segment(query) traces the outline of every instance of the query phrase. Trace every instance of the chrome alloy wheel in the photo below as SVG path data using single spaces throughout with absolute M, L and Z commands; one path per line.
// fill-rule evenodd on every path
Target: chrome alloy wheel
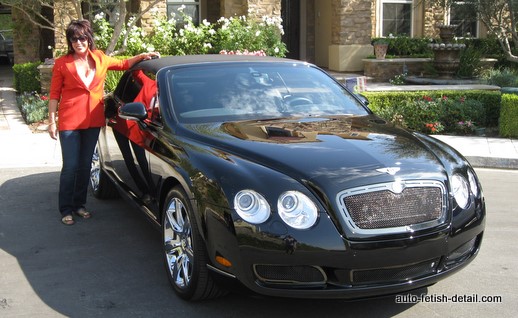
M 164 248 L 169 275 L 176 286 L 181 289 L 189 288 L 193 272 L 193 263 L 194 253 L 192 241 L 192 227 L 186 207 L 180 199 L 173 197 L 169 202 L 166 211 L 163 227 Z
M 97 192 L 99 190 L 100 182 L 100 172 L 101 174 L 100 158 L 97 146 L 95 147 L 94 153 L 92 157 L 90 175 L 90 183 L 93 190 L 93 191 Z

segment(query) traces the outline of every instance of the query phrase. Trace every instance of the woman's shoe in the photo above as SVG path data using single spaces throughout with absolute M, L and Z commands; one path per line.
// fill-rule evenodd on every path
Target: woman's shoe
M 89 219 L 91 217 L 91 213 L 87 212 L 84 208 L 81 208 L 76 211 L 75 212 L 76 215 L 84 219 Z
M 68 225 L 73 225 L 75 222 L 72 215 L 67 215 L 63 217 L 62 218 L 61 220 L 63 224 Z

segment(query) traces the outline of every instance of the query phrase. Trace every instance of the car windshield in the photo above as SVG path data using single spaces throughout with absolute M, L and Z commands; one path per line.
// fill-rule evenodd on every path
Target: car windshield
M 203 65 L 192 67 L 179 68 L 169 72 L 169 83 L 172 94 L 173 108 L 178 120 L 185 123 L 194 123 L 261 119 L 270 118 L 309 116 L 344 115 L 366 115 L 367 111 L 351 94 L 324 72 L 316 68 L 300 63 L 238 63 L 234 64 L 225 64 Z

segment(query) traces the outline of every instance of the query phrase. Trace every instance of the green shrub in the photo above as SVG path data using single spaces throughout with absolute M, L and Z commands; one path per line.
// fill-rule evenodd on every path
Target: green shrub
M 431 40 L 431 39 L 422 37 L 416 38 L 411 38 L 407 36 L 390 36 L 392 37 L 372 38 L 371 40 L 371 44 L 383 42 L 388 44 L 387 57 L 412 57 L 416 58 L 421 57 L 433 57 L 433 52 L 428 46 Z
M 24 117 L 26 122 L 29 124 L 37 122 L 42 121 L 47 118 L 48 114 L 48 97 L 43 95 L 41 96 L 35 92 L 30 93 L 28 92 L 24 92 L 17 97 L 17 101 L 23 117 Z
M 475 47 L 481 54 L 484 57 L 497 59 L 497 62 L 494 67 L 497 68 L 508 68 L 517 69 L 518 66 L 516 62 L 508 61 L 504 53 L 498 40 L 495 36 L 490 35 L 486 38 L 476 38 L 466 39 L 463 41 L 466 45 Z M 511 47 L 515 46 L 511 42 Z
M 115 89 L 118 83 L 124 72 L 125 71 L 115 71 L 109 70 L 106 75 L 105 82 L 104 90 L 106 93 L 113 92 Z M 130 56 L 115 56 L 115 58 L 123 60 L 132 57 Z
M 28 62 L 30 63 L 18 64 L 13 65 L 14 80 L 14 84 L 15 88 L 18 93 L 31 92 L 41 92 L 40 75 L 39 70 L 36 68 L 43 63 L 39 62 Z
M 442 111 L 440 121 L 448 130 L 448 132 L 459 133 L 465 134 L 474 133 L 476 126 L 481 127 L 485 127 L 486 121 L 486 115 L 484 106 L 480 101 L 473 99 L 468 99 L 464 96 L 457 99 L 443 97 L 440 102 Z
M 518 87 L 518 72 L 509 68 L 502 68 L 500 69 L 494 68 L 490 69 L 483 73 L 483 78 L 489 85 L 493 85 L 501 87 Z
M 467 133 L 477 127 L 497 127 L 500 108 L 500 91 L 474 90 L 445 90 L 443 91 L 422 91 L 400 92 L 363 92 L 369 101 L 369 106 L 376 114 L 388 120 L 415 130 L 431 133 Z
M 502 101 L 500 117 L 500 123 L 499 128 L 500 136 L 507 137 L 518 138 L 518 95 L 510 94 L 502 94 Z
M 124 72 L 125 71 L 108 71 L 106 76 L 104 89 L 106 93 L 112 92 L 114 91 L 118 83 Z
M 393 55 L 403 57 L 430 57 L 433 55 L 432 50 L 427 46 L 430 42 L 429 38 L 420 37 L 416 38 L 411 38 L 407 36 L 398 36 L 394 37 L 389 37 L 389 48 L 386 54 Z
M 481 72 L 481 62 L 480 60 L 483 56 L 479 49 L 471 46 L 467 46 L 464 50 L 461 51 L 459 59 L 459 67 L 456 75 L 461 78 L 472 78 L 478 76 Z

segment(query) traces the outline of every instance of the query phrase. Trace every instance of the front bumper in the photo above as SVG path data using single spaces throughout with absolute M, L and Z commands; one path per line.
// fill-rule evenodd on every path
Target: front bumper
M 474 259 L 480 249 L 484 228 L 484 212 L 475 219 L 471 219 L 463 226 L 452 226 L 419 236 L 388 240 L 355 242 L 343 239 L 329 221 L 329 225 L 324 221 L 319 224 L 318 237 L 314 236 L 308 238 L 308 231 L 303 235 L 307 240 L 300 239 L 294 234 L 291 240 L 286 238 L 292 235 L 269 235 L 264 231 L 255 232 L 248 228 L 236 228 L 236 237 L 232 239 L 218 241 L 217 246 L 226 248 L 211 252 L 229 259 L 233 264 L 231 268 L 224 268 L 213 262 L 217 272 L 225 272 L 249 289 L 256 293 L 269 296 L 299 298 L 325 298 L 356 299 L 395 294 L 429 286 L 460 270 Z

